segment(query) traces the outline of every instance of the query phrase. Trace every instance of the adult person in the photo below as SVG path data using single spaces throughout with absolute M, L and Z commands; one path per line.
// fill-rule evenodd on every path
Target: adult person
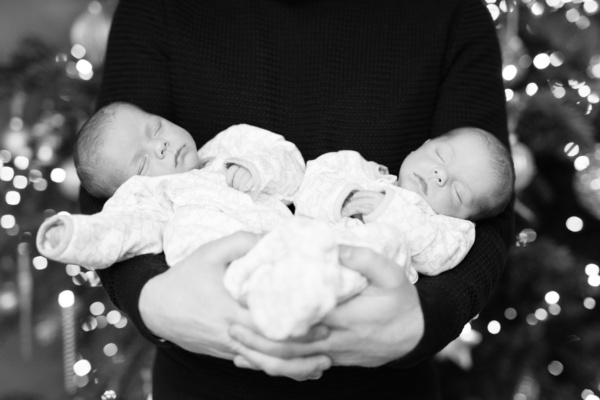
M 479 0 L 421 0 L 407 3 L 395 0 L 254 0 L 121 0 L 113 20 L 98 108 L 113 101 L 127 101 L 170 120 L 191 132 L 199 146 L 230 125 L 246 123 L 284 134 L 309 161 L 326 152 L 351 149 L 395 172 L 406 155 L 429 138 L 463 125 L 486 129 L 508 144 L 500 54 L 491 18 Z M 301 343 L 271 342 L 253 332 L 246 312 L 227 296 L 221 281 L 227 263 L 245 253 L 257 240 L 250 235 L 238 234 L 203 246 L 176 267 L 169 270 L 159 256 L 140 256 L 101 272 L 102 283 L 116 305 L 127 313 L 143 335 L 158 346 L 153 375 L 154 400 L 211 398 L 238 399 L 321 399 L 374 398 L 432 399 L 439 398 L 430 359 L 460 333 L 464 325 L 480 311 L 501 274 L 512 235 L 511 211 L 477 225 L 475 244 L 463 262 L 453 270 L 436 277 L 423 277 L 411 287 L 394 263 L 363 248 L 343 248 L 341 262 L 369 277 L 371 285 L 359 296 L 335 309 L 326 320 L 327 329 L 315 328 Z M 81 192 L 82 212 L 97 212 L 103 202 Z

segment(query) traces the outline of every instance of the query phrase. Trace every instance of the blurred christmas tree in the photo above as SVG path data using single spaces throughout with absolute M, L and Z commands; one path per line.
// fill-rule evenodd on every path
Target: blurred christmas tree
M 7 344 L 0 349 L 0 399 L 109 399 L 114 398 L 145 399 L 149 391 L 149 358 L 148 345 L 113 305 L 101 288 L 97 274 L 74 265 L 66 266 L 51 262 L 38 255 L 34 242 L 37 228 L 44 218 L 61 211 L 76 212 L 79 186 L 71 155 L 74 137 L 81 124 L 91 115 L 99 87 L 102 63 L 114 2 L 91 1 L 85 12 L 76 19 L 71 29 L 72 48 L 66 50 L 50 48 L 41 38 L 28 38 L 22 42 L 7 64 L 0 67 L 0 218 L 0 343 Z
M 506 271 L 487 307 L 439 357 L 446 400 L 525 400 L 578 398 L 596 400 L 600 391 L 600 287 L 600 147 L 598 133 L 600 126 L 600 25 L 598 0 L 488 0 L 484 1 L 496 23 L 503 51 L 507 104 L 517 178 L 516 226 L 518 234 Z M 102 70 L 102 59 L 114 1 L 92 2 L 72 26 L 72 46 L 69 50 L 49 48 L 41 39 L 24 40 L 8 65 L 0 66 L 0 341 L 15 345 L 0 347 L 0 399 L 110 399 L 114 398 L 143 399 L 149 394 L 149 348 L 109 301 L 94 273 L 50 262 L 37 254 L 33 240 L 38 226 L 45 217 L 61 211 L 76 212 L 78 185 L 70 154 L 75 132 L 92 112 Z M 43 387 L 42 379 L 58 369 L 57 379 Z
M 597 400 L 600 392 L 600 308 L 597 304 L 600 294 L 600 163 L 600 146 L 598 142 L 600 87 L 600 22 L 597 14 L 599 5 L 596 0 L 485 1 L 496 23 L 503 51 L 503 68 L 513 152 L 517 176 L 516 229 L 518 233 L 506 270 L 487 307 L 465 330 L 459 339 L 440 354 L 445 399 L 506 399 L 523 400 L 570 399 Z

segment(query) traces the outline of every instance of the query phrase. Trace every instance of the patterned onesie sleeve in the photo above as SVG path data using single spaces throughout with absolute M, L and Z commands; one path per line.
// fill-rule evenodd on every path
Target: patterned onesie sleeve
M 210 161 L 220 163 L 226 167 L 232 164 L 237 164 L 249 170 L 254 180 L 254 184 L 249 193 L 253 198 L 257 198 L 260 194 L 267 194 L 287 203 L 291 202 L 300 185 L 304 174 L 305 166 L 304 160 L 300 152 L 294 144 L 285 140 L 283 136 L 254 126 L 241 124 L 233 126 L 218 134 L 204 145 L 199 151 L 200 161 Z
M 341 218 L 341 210 L 344 202 L 353 191 L 361 190 L 379 183 L 386 182 L 390 183 L 395 181 L 396 177 L 388 174 L 387 169 L 372 161 L 367 161 L 358 153 L 354 151 L 340 151 L 325 154 L 308 162 L 304 179 L 294 200 L 296 214 L 325 220 L 336 224 Z
M 406 273 L 414 284 L 418 276 L 414 270 L 426 275 L 435 275 L 453 268 L 463 259 L 472 246 L 475 238 L 475 227 L 472 222 L 442 215 L 437 215 L 420 195 L 394 185 L 396 177 L 388 174 L 386 169 L 373 162 L 367 161 L 358 153 L 353 151 L 341 151 L 326 154 L 312 161 L 308 161 L 304 180 L 295 201 L 296 214 L 323 219 L 335 225 L 344 243 L 368 247 L 379 252 L 386 248 L 394 249 L 393 242 L 407 241 L 411 256 L 410 270 Z M 380 228 L 367 230 L 359 220 L 342 218 L 341 211 L 344 202 L 351 192 L 357 190 L 373 190 L 385 193 L 384 199 L 377 209 L 363 218 L 366 226 L 376 222 L 391 225 L 397 233 L 397 239 L 387 230 Z
M 470 221 L 437 214 L 431 208 L 422 197 L 418 194 L 396 186 L 390 185 L 384 188 L 385 195 L 384 199 L 378 208 L 363 218 L 366 224 L 378 221 L 393 225 L 403 234 L 411 250 L 411 266 L 420 273 L 431 276 L 437 275 L 454 267 L 460 263 L 473 245 L 475 238 L 475 224 Z
M 77 264 L 93 269 L 104 269 L 115 263 L 140 254 L 153 253 L 161 253 L 163 244 L 162 232 L 172 213 L 168 204 L 160 194 L 160 188 L 151 188 L 140 182 L 141 177 L 134 177 L 121 186 L 112 198 L 107 201 L 102 211 L 92 215 L 80 215 L 58 214 L 44 221 L 37 233 L 36 244 L 41 254 L 49 258 L 60 262 Z M 47 235 L 51 229 L 55 229 L 61 225 L 65 228 L 57 246 L 52 246 L 47 239 Z
M 131 177 L 106 203 L 101 213 L 90 216 L 78 215 L 58 215 L 44 222 L 38 232 L 38 247 L 41 253 L 52 259 L 67 263 L 76 263 L 98 270 L 140 254 L 165 252 L 167 263 L 173 266 L 202 244 L 241 230 L 260 233 L 269 230 L 276 223 L 291 216 L 291 212 L 280 200 L 291 199 L 298 189 L 304 173 L 304 162 L 298 149 L 280 135 L 247 125 L 236 125 L 219 134 L 205 145 L 199 152 L 201 159 L 208 161 L 203 169 L 180 174 L 154 177 Z M 225 168 L 228 163 L 238 164 L 250 169 L 254 179 L 253 193 L 245 194 L 227 186 L 225 180 Z M 57 245 L 52 246 L 47 236 L 50 229 L 55 229 L 62 224 L 64 234 Z

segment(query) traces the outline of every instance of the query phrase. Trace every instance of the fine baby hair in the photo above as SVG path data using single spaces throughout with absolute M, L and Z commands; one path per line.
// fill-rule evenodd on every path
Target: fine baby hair
M 492 175 L 490 178 L 494 180 L 494 190 L 487 197 L 478 199 L 479 203 L 479 212 L 470 218 L 473 222 L 498 215 L 507 207 L 511 199 L 514 187 L 515 175 L 512 158 L 509 149 L 496 137 L 483 129 L 470 127 L 452 130 L 441 137 L 449 139 L 457 135 L 468 134 L 478 135 L 485 143 L 491 157 L 490 161 L 492 166 Z
M 116 110 L 129 108 L 131 110 L 142 111 L 140 108 L 130 103 L 122 102 L 114 102 L 103 107 L 95 113 L 86 121 L 78 132 L 74 146 L 74 161 L 77 174 L 83 187 L 92 195 L 99 198 L 108 198 L 114 193 L 114 189 L 108 176 L 101 172 L 104 166 L 101 152 L 99 152 L 99 148 L 103 145 L 106 134 L 113 126 Z

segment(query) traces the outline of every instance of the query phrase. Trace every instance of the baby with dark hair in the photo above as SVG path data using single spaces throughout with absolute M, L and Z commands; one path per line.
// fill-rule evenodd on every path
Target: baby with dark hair
M 55 259 L 77 257 L 72 261 L 93 269 L 104 268 L 138 254 L 165 252 L 170 266 L 175 264 L 201 244 L 240 230 L 262 233 L 271 229 L 274 224 L 293 215 L 286 204 L 290 204 L 302 179 L 305 163 L 296 146 L 277 134 L 247 125 L 235 125 L 218 134 L 197 151 L 195 142 L 186 130 L 159 116 L 150 114 L 129 103 L 114 103 L 99 110 L 80 130 L 75 146 L 75 166 L 84 188 L 99 198 L 109 198 L 101 212 L 93 215 L 57 215 L 44 222 L 40 230 L 38 246 L 43 254 Z M 194 239 L 189 241 L 180 238 L 187 231 Z
M 191 135 L 184 129 L 159 116 L 149 114 L 133 104 L 120 102 L 107 105 L 94 114 L 81 128 L 76 140 L 74 154 L 75 167 L 82 185 L 88 192 L 96 197 L 105 199 L 111 197 L 122 184 L 133 176 L 155 176 L 170 175 L 198 169 L 211 160 L 214 155 L 209 153 L 231 147 L 228 151 L 241 152 L 240 147 L 249 146 L 246 152 L 254 151 L 259 142 L 267 138 L 273 139 L 280 145 L 285 143 L 285 147 L 293 152 L 297 162 L 304 164 L 299 152 L 293 144 L 284 141 L 282 137 L 260 129 L 241 125 L 239 131 L 250 132 L 221 134 L 219 139 L 211 141 L 198 151 Z M 252 190 L 238 185 L 248 184 L 251 176 L 247 169 L 230 162 L 227 171 L 227 183 L 237 189 Z

